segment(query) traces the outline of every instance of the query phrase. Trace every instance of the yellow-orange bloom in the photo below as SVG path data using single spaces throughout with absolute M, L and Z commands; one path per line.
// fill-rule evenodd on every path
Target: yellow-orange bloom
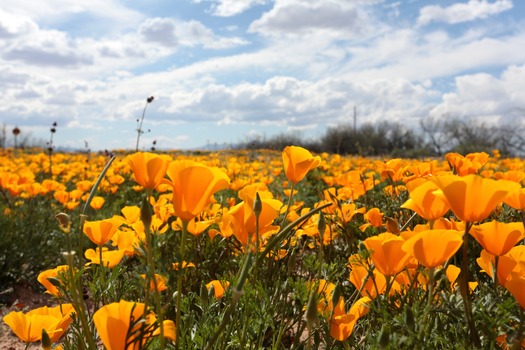
M 139 335 L 142 322 L 136 322 L 146 318 L 145 311 L 145 304 L 126 301 L 122 300 L 119 302 L 106 305 L 102 307 L 94 313 L 93 318 L 95 326 L 106 349 L 111 350 L 124 350 L 139 348 Z M 132 319 L 135 323 L 130 330 Z M 130 345 L 126 347 L 127 341 Z M 127 338 L 129 333 L 130 339 Z
M 190 221 L 202 212 L 208 206 L 214 202 L 213 195 L 218 191 L 229 187 L 229 178 L 224 172 L 217 168 L 211 167 L 189 160 L 183 160 L 181 161 L 174 161 L 169 164 L 167 171 L 168 176 L 171 180 L 171 184 L 173 189 L 173 195 L 172 199 L 175 215 L 186 221 Z
M 473 226 L 469 232 L 483 247 L 486 250 L 491 254 L 498 256 L 504 255 L 512 248 L 523 238 L 525 233 L 522 222 L 504 223 L 496 221 L 492 221 L 479 225 Z
M 90 204 L 91 208 L 95 209 L 93 210 L 98 210 L 102 207 L 105 202 L 105 200 L 103 197 L 99 196 L 94 196 L 91 201 Z
M 404 250 L 416 258 L 420 264 L 428 268 L 434 268 L 444 263 L 455 254 L 462 244 L 463 240 L 461 232 L 453 230 L 426 230 L 428 231 L 423 231 L 411 237 L 403 244 L 402 249 Z
M 90 240 L 97 245 L 101 246 L 108 242 L 113 236 L 121 225 L 122 221 L 119 217 L 114 217 L 109 219 L 94 221 L 86 221 L 84 224 L 83 231 Z
M 214 296 L 219 299 L 223 297 L 226 289 L 229 287 L 230 283 L 228 281 L 224 281 L 214 280 L 206 284 L 206 287 L 209 291 L 213 286 Z
M 509 276 L 505 285 L 505 287 L 515 298 L 518 303 L 522 309 L 525 309 L 525 272 L 520 273 L 512 272 Z
M 430 181 L 426 181 L 413 189 L 409 189 L 410 197 L 401 207 L 413 210 L 415 212 L 426 220 L 433 221 L 438 219 L 445 215 L 449 208 L 445 201 L 436 196 L 434 192 L 439 189 L 437 185 Z
M 452 152 L 445 155 L 447 160 L 452 167 L 459 176 L 465 176 L 471 174 L 475 174 L 479 172 L 479 171 L 488 160 L 489 156 L 486 152 L 473 153 L 467 154 L 465 157 L 457 153 Z
M 231 208 L 226 216 L 233 233 L 240 243 L 246 246 L 250 243 L 249 239 L 251 236 L 251 241 L 255 242 L 255 234 L 257 230 L 256 219 L 255 214 L 253 209 L 256 193 L 259 193 L 261 201 L 261 211 L 258 222 L 258 227 L 260 238 L 265 235 L 276 232 L 280 227 L 273 225 L 274 220 L 279 216 L 279 210 L 283 204 L 279 200 L 273 199 L 271 193 L 258 183 L 250 185 L 246 186 L 243 190 L 239 191 L 239 196 L 243 201 Z
M 72 321 L 71 315 L 74 311 L 72 304 L 63 304 L 58 306 L 50 308 L 46 306 L 34 309 L 26 313 L 14 311 L 3 317 L 4 322 L 8 325 L 18 338 L 27 343 L 35 342 L 41 340 L 42 333 L 42 329 L 45 329 L 52 342 L 56 342 L 65 332 Z
M 142 346 L 152 336 L 160 335 L 160 330 L 157 324 L 156 314 L 150 313 L 145 315 L 145 304 L 120 300 L 122 301 L 109 304 L 102 307 L 94 313 L 93 320 L 96 328 L 104 345 L 107 350 L 132 350 L 141 348 L 140 339 L 142 339 Z M 164 336 L 168 339 L 175 340 L 176 335 L 176 331 L 174 322 L 170 320 L 163 320 Z M 141 331 L 144 331 L 141 338 Z
M 346 340 L 352 333 L 356 323 L 359 319 L 368 313 L 369 309 L 368 305 L 372 300 L 368 297 L 362 297 L 353 304 L 350 309 L 348 313 L 333 315 L 330 326 L 330 336 L 337 340 L 342 341 Z
M 500 285 L 506 286 L 507 281 L 510 277 L 511 273 L 518 273 L 525 274 L 525 246 L 519 245 L 514 247 L 507 253 L 498 258 L 497 269 L 497 278 Z M 493 274 L 496 263 L 496 257 L 485 250 L 482 250 L 480 257 L 476 260 L 478 264 L 489 276 L 493 278 Z
M 461 177 L 454 175 L 442 175 L 429 178 L 442 190 L 433 193 L 445 201 L 455 215 L 461 220 L 467 222 L 478 222 L 483 220 L 488 217 L 498 204 L 499 204 L 511 193 L 522 188 L 519 184 L 505 180 L 495 180 L 482 177 L 474 174 Z
M 97 250 L 91 249 L 87 249 L 83 255 L 92 262 L 86 264 L 86 265 L 93 264 L 100 264 L 100 249 L 102 249 L 102 263 L 104 267 L 112 268 L 118 264 L 122 259 L 126 251 L 124 250 L 110 250 L 106 247 L 99 247 L 95 249 Z
M 402 250 L 402 246 L 405 242 L 404 239 L 392 233 L 387 232 L 366 239 L 364 243 L 367 248 L 372 251 L 371 258 L 374 263 L 374 265 L 384 276 L 391 276 L 395 275 L 404 269 L 408 260 L 411 256 L 406 251 Z
M 69 266 L 67 265 L 60 265 L 53 269 L 50 269 L 43 271 L 38 275 L 37 280 L 46 288 L 46 292 L 50 294 L 55 296 L 59 296 L 60 292 L 57 287 L 50 282 L 47 278 L 54 278 L 60 280 L 60 274 L 64 273 L 68 270 Z
M 160 292 L 168 289 L 166 283 L 168 280 L 168 278 L 164 276 L 157 274 L 155 274 L 155 281 L 153 280 L 150 281 L 150 290 Z M 144 279 L 146 279 L 146 275 L 144 274 L 139 275 Z M 155 287 L 155 283 L 156 285 L 156 290 Z
M 146 189 L 153 189 L 158 185 L 159 185 L 165 176 L 171 158 L 167 156 L 163 156 L 152 153 L 144 152 L 138 152 L 128 156 L 128 161 L 133 171 L 133 175 L 136 182 Z
M 307 150 L 301 147 L 295 146 L 287 146 L 282 153 L 282 157 L 286 176 L 289 181 L 295 184 L 301 181 L 307 174 L 311 170 L 319 166 L 321 162 L 320 156 L 314 156 Z
M 511 207 L 518 210 L 525 210 L 525 188 L 522 188 L 509 194 L 503 201 L 505 203 Z

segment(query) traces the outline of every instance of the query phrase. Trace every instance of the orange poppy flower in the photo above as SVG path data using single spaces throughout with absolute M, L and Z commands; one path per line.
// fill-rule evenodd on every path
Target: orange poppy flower
M 297 146 L 287 146 L 282 153 L 282 157 L 286 176 L 289 181 L 295 184 L 301 181 L 307 174 L 311 170 L 319 166 L 321 162 L 320 156 L 314 156 L 307 150 L 301 147 Z
M 384 276 L 391 276 L 395 275 L 405 268 L 407 260 L 411 257 L 406 251 L 402 250 L 402 246 L 405 242 L 404 239 L 392 233 L 387 232 L 366 239 L 364 243 L 367 249 L 371 250 L 371 258 L 374 263 L 374 265 Z
M 512 248 L 507 254 L 500 256 L 498 260 L 497 273 L 498 282 L 504 287 L 512 272 L 525 274 L 525 246 L 519 245 Z M 480 257 L 476 260 L 478 264 L 489 276 L 493 277 L 493 271 L 496 259 L 494 255 L 490 254 L 486 250 L 482 250 Z
M 143 343 L 148 340 L 140 337 L 141 328 L 143 327 L 143 322 L 137 322 L 142 319 L 146 319 L 145 327 L 147 332 L 151 330 L 152 322 L 152 318 L 148 318 L 145 314 L 145 304 L 126 301 L 122 300 L 119 302 L 106 305 L 102 307 L 94 313 L 93 318 L 95 326 L 106 349 L 111 350 L 126 350 L 140 348 L 139 339 L 143 339 Z M 126 347 L 126 343 L 131 345 Z M 132 320 L 135 322 L 133 325 Z
M 350 282 L 359 290 L 361 290 L 361 296 L 369 296 L 370 298 L 374 298 L 379 295 L 384 293 L 386 289 L 386 277 L 376 269 L 373 269 L 372 276 L 368 276 L 368 268 L 364 266 L 354 266 L 351 270 L 349 278 Z
M 27 343 L 35 342 L 41 340 L 42 334 L 42 330 L 45 329 L 50 338 L 51 342 L 56 342 L 65 332 L 72 321 L 71 315 L 74 311 L 72 304 L 64 304 L 50 308 L 46 306 L 34 309 L 26 313 L 14 311 L 4 316 L 3 321 L 8 325 L 18 338 Z
M 208 291 L 213 287 L 214 296 L 219 299 L 223 297 L 226 290 L 229 286 L 231 284 L 227 281 L 224 281 L 214 280 L 206 284 L 206 289 L 207 287 Z
M 428 231 L 423 231 L 411 237 L 403 245 L 401 248 L 416 258 L 420 264 L 428 268 L 434 268 L 444 263 L 456 253 L 463 243 L 462 233 L 454 230 L 426 230 Z
M 364 214 L 364 219 L 368 221 L 368 222 L 360 226 L 359 228 L 361 231 L 365 231 L 368 227 L 372 226 L 378 228 L 382 227 L 383 225 L 383 220 L 384 214 L 380 212 L 381 211 L 377 208 L 372 208 Z
M 509 194 L 503 201 L 506 204 L 515 209 L 520 210 L 525 210 L 525 188 L 522 188 Z
M 434 192 L 439 189 L 437 185 L 431 181 L 426 181 L 413 189 L 409 189 L 410 197 L 401 207 L 413 210 L 415 212 L 420 216 L 429 221 L 434 221 L 445 215 L 449 208 L 445 201 L 436 196 Z
M 156 282 L 157 287 L 156 291 L 160 292 L 168 289 L 166 283 L 168 280 L 168 278 L 164 276 L 157 274 L 155 274 L 155 281 L 152 280 L 150 282 L 150 289 L 151 291 L 155 291 L 155 282 Z M 146 279 L 146 275 L 144 274 L 139 275 L 144 279 Z
M 356 323 L 359 319 L 368 313 L 369 309 L 368 305 L 372 300 L 368 297 L 362 297 L 353 304 L 350 309 L 348 313 L 333 315 L 330 325 L 330 336 L 337 340 L 342 341 L 346 340 L 352 333 Z
M 520 273 L 514 272 L 510 273 L 509 277 L 506 282 L 505 287 L 515 298 L 518 303 L 522 309 L 525 309 L 525 270 Z
M 101 209 L 101 208 L 105 202 L 105 200 L 103 197 L 99 196 L 94 196 L 91 201 L 90 204 L 91 208 L 95 209 L 93 210 L 97 210 Z
M 214 202 L 213 195 L 218 191 L 229 187 L 229 178 L 224 172 L 217 168 L 209 167 L 199 163 L 189 160 L 175 161 L 170 163 L 167 170 L 167 174 L 171 181 L 170 183 L 173 189 L 173 195 L 172 199 L 175 215 L 186 221 L 190 221 L 202 212 L 208 206 Z
M 55 296 L 59 296 L 60 293 L 57 287 L 47 279 L 50 278 L 60 279 L 59 275 L 66 272 L 70 266 L 66 265 L 60 265 L 53 269 L 49 269 L 42 272 L 38 275 L 37 279 L 46 289 L 46 293 L 48 293 Z
M 445 155 L 447 160 L 452 167 L 459 176 L 465 176 L 471 174 L 476 174 L 483 166 L 487 162 L 489 158 L 488 154 L 484 152 L 466 154 L 468 155 L 464 156 L 457 153 L 452 152 Z
M 469 175 L 461 177 L 454 175 L 442 175 L 428 178 L 433 181 L 442 191 L 435 191 L 434 194 L 444 200 L 456 216 L 461 220 L 467 222 L 478 222 L 483 220 L 489 216 L 496 206 L 502 202 L 508 194 L 518 190 L 522 187 L 519 184 L 505 180 L 495 180 L 486 178 L 476 175 Z
M 496 221 L 492 221 L 479 225 L 473 226 L 469 232 L 483 247 L 486 250 L 491 254 L 498 256 L 504 255 L 512 248 L 523 238 L 525 237 L 525 232 L 522 222 L 504 223 Z
M 128 156 L 128 160 L 133 172 L 133 176 L 136 182 L 146 189 L 153 189 L 160 184 L 163 178 L 165 177 L 168 165 L 171 160 L 168 156 L 163 156 L 152 153 L 144 152 L 138 152 Z
M 83 231 L 90 240 L 97 245 L 101 246 L 107 243 L 113 236 L 121 225 L 122 221 L 119 217 L 114 217 L 109 219 L 94 221 L 86 221 L 84 224 Z
M 93 249 L 87 249 L 83 255 L 92 262 L 86 264 L 86 265 L 93 264 L 100 264 L 100 249 L 102 249 L 102 264 L 108 268 L 112 268 L 118 264 L 122 259 L 126 251 L 124 250 L 110 250 L 106 247 L 100 247 L 95 250 Z
M 266 186 L 260 183 L 256 183 L 247 186 L 240 191 L 238 195 L 243 201 L 231 208 L 226 216 L 229 221 L 229 226 L 231 227 L 233 235 L 245 246 L 249 243 L 249 237 L 251 236 L 253 242 L 255 242 L 255 234 L 257 229 L 256 224 L 256 218 L 253 208 L 257 192 L 261 200 L 261 211 L 258 222 L 258 228 L 260 236 L 279 229 L 279 227 L 272 225 L 274 221 L 279 215 L 279 209 L 284 205 L 281 201 L 274 199 L 272 194 L 268 191 Z

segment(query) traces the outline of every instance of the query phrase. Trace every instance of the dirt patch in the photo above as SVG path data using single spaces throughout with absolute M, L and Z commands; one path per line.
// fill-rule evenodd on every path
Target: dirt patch
M 15 286 L 6 291 L 2 291 L 0 306 L 0 319 L 3 319 L 4 316 L 12 311 L 22 311 L 27 312 L 35 308 L 43 306 L 53 306 L 57 304 L 52 297 L 39 291 L 36 291 L 28 285 L 15 285 Z M 25 343 L 18 339 L 6 324 L 2 321 L 0 324 L 0 349 L 5 350 L 20 350 L 25 348 Z M 29 349 L 41 349 L 40 342 L 36 342 L 29 347 Z

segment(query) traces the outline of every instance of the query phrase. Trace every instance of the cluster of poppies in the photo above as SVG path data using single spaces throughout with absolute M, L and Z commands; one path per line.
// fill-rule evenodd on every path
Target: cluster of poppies
M 358 229 L 369 234 L 362 244 L 366 253 L 358 252 L 348 258 L 349 280 L 361 296 L 346 310 L 344 298 L 338 294 L 336 284 L 325 280 L 307 281 L 317 302 L 316 311 L 327 320 L 332 338 L 343 341 L 350 337 L 358 320 L 366 315 L 374 298 L 407 292 L 411 287 L 428 290 L 430 302 L 439 302 L 433 294 L 436 270 L 444 269 L 450 282 L 450 291 L 476 289 L 476 282 L 468 268 L 468 259 L 475 258 L 482 271 L 491 277 L 495 286 L 501 286 L 513 295 L 520 307 L 525 309 L 525 232 L 523 222 L 486 221 L 503 204 L 522 212 L 525 208 L 525 189 L 521 189 L 525 173 L 514 169 L 512 162 L 492 164 L 485 152 L 463 156 L 453 153 L 447 154 L 445 163 L 396 159 L 385 162 L 360 158 L 349 160 L 336 155 L 314 156 L 304 148 L 289 145 L 282 153 L 280 163 L 273 160 L 256 165 L 267 170 L 258 174 L 253 165 L 245 167 L 233 158 L 223 162 L 213 159 L 205 163 L 185 158 L 173 160 L 170 156 L 139 152 L 128 156 L 106 176 L 105 190 L 112 193 L 125 182 L 127 174 L 131 174 L 139 190 L 145 191 L 145 206 L 125 206 L 119 214 L 103 220 L 89 220 L 83 223 L 82 231 L 95 246 L 83 252 L 87 266 L 95 263 L 109 270 L 131 256 L 142 255 L 148 265 L 146 273 L 141 275 L 153 296 L 169 289 L 177 292 L 177 320 L 164 320 L 160 309 L 139 301 L 122 300 L 102 306 L 92 316 L 98 334 L 107 349 L 124 349 L 157 336 L 170 341 L 177 341 L 177 325 L 180 321 L 181 280 L 184 268 L 193 266 L 187 259 L 184 234 L 218 236 L 237 241 L 245 253 L 262 254 L 272 238 L 281 232 L 284 223 L 306 217 L 281 246 L 277 245 L 268 258 L 279 259 L 288 254 L 286 247 L 295 246 L 304 237 L 313 237 L 308 248 L 315 249 L 318 245 L 337 244 L 342 227 L 359 217 L 362 222 Z M 53 343 L 61 337 L 71 322 L 71 313 L 82 311 L 69 304 L 62 304 L 54 309 L 42 308 L 27 312 L 11 312 L 3 320 L 26 343 L 41 340 L 43 328 Z M 30 195 L 54 191 L 54 198 L 71 211 L 85 198 L 94 181 L 78 181 L 76 190 L 68 191 L 54 179 L 37 186 L 31 171 L 24 171 L 3 176 L 0 185 L 13 196 Z M 176 286 L 167 286 L 167 277 L 155 273 L 150 236 L 163 234 L 168 230 L 181 231 L 180 261 L 173 262 L 173 269 L 180 271 Z M 400 207 L 425 220 L 425 224 L 403 225 L 385 216 L 378 207 L 365 207 L 359 199 L 380 185 L 383 191 L 394 198 L 408 194 L 408 199 Z M 316 207 L 324 206 L 322 211 L 308 215 L 312 209 L 293 199 L 300 188 L 299 184 L 316 167 L 326 187 Z M 75 272 L 72 265 L 63 265 L 42 272 L 37 280 L 60 301 L 61 295 L 60 280 Z M 229 287 L 229 281 L 206 281 L 206 287 L 220 299 Z M 283 171 L 286 178 L 283 193 L 273 194 L 267 186 Z M 484 248 L 479 256 L 472 256 L 468 249 L 470 237 L 474 239 Z M 235 191 L 236 197 L 218 203 L 215 194 L 226 189 Z M 463 262 L 460 266 L 452 265 L 451 260 L 461 249 Z M 94 209 L 104 203 L 102 197 L 90 203 Z M 67 170 L 55 165 L 54 172 L 67 174 Z M 60 223 L 66 234 L 69 228 L 67 219 Z M 507 171 L 498 170 L 504 164 Z

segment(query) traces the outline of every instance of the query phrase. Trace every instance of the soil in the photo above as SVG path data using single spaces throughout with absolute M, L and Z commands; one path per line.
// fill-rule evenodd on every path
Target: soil
M 28 285 L 16 285 L 7 291 L 3 291 L 0 300 L 0 319 L 3 319 L 4 316 L 12 311 L 22 311 L 26 312 L 42 306 L 53 306 L 57 304 L 50 296 L 39 291 L 36 291 Z M 25 343 L 18 339 L 18 338 L 3 321 L 0 324 L 0 349 L 5 350 L 20 350 L 25 349 Z M 40 342 L 35 342 L 27 349 L 42 349 Z

